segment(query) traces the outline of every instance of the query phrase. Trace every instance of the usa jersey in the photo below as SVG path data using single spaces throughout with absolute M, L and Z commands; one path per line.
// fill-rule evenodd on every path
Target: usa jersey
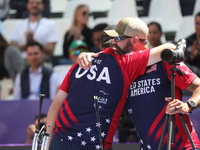
M 149 55 L 149 50 L 138 52 L 132 52 L 128 54 L 124 55 L 115 54 L 113 49 L 107 49 L 99 54 L 99 57 L 93 59 L 91 68 L 88 70 L 86 70 L 79 68 L 78 64 L 75 64 L 69 71 L 60 87 L 60 89 L 68 93 L 67 99 L 65 100 L 63 105 L 56 120 L 56 125 L 54 131 L 53 137 L 61 139 L 70 144 L 73 144 L 85 147 L 89 150 L 100 149 L 98 132 L 98 128 L 101 127 L 101 132 L 100 134 L 103 140 L 104 148 L 107 149 L 112 147 L 112 143 L 113 137 L 116 131 L 121 114 L 126 101 L 129 87 L 133 80 L 140 75 L 145 73 L 147 63 Z M 97 97 L 99 106 L 100 122 L 97 122 L 96 113 L 94 105 L 94 97 Z
M 165 112 L 168 101 L 165 101 L 165 97 L 171 97 L 171 83 L 170 79 L 171 79 L 170 75 L 171 73 L 170 68 L 174 66 L 167 64 L 169 63 L 158 62 L 160 63 L 155 64 L 151 66 L 147 67 L 146 74 L 139 77 L 131 84 L 128 97 L 127 104 L 127 108 L 130 115 L 133 121 L 140 140 L 141 150 L 157 150 L 158 146 L 163 129 L 164 121 L 166 116 Z M 180 66 L 176 66 L 182 71 L 184 75 L 180 77 L 175 71 L 175 98 L 181 100 L 182 98 L 181 90 L 184 90 L 197 76 L 190 71 L 183 63 L 180 63 Z M 172 144 L 172 149 L 177 150 L 192 149 L 190 145 L 189 139 L 188 139 L 185 131 L 178 114 L 175 115 L 175 144 Z M 184 114 L 183 116 L 191 134 L 193 140 L 197 147 L 199 147 L 199 140 L 187 114 Z M 167 142 L 168 138 L 168 135 L 166 131 L 162 145 L 162 150 L 166 149 Z

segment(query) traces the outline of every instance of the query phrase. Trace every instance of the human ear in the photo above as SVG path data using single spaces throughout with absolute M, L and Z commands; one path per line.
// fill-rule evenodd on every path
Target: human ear
M 139 38 L 137 36 L 134 38 L 136 42 L 139 42 Z
M 138 37 L 134 37 L 132 41 L 133 41 L 133 44 L 137 44 L 139 42 L 139 38 Z

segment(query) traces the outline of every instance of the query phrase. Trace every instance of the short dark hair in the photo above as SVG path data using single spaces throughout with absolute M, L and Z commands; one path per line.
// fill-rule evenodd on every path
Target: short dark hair
M 100 23 L 102 24 L 98 24 L 93 28 L 92 32 L 102 31 L 109 25 L 105 23 Z
M 33 41 L 31 42 L 30 42 L 27 44 L 25 49 L 27 50 L 28 47 L 34 46 L 38 46 L 41 51 L 44 52 L 44 48 L 43 47 L 39 42 Z
M 115 29 L 116 25 L 114 24 L 110 25 L 109 25 L 105 27 L 103 31 L 101 35 L 100 40 L 101 46 L 100 44 L 101 49 L 105 49 L 111 47 L 112 47 L 112 39 L 115 38 L 108 35 L 104 32 L 106 30 L 111 30 Z
M 47 116 L 47 114 L 43 114 L 43 112 L 40 116 L 40 119 L 46 118 Z M 36 117 L 35 115 L 34 121 L 36 121 L 38 119 L 39 115 L 37 115 Z
M 42 4 L 44 4 L 49 1 L 45 0 L 42 0 Z M 27 4 L 29 1 L 30 0 L 27 0 Z
M 195 16 L 195 18 L 198 16 L 200 16 L 200 12 L 198 12 Z
M 150 22 L 147 26 L 149 27 L 151 25 L 156 25 L 160 32 L 162 33 L 162 29 L 161 25 L 157 22 Z

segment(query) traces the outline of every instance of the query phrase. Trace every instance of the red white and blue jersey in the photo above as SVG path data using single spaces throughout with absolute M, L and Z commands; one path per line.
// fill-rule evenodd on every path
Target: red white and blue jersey
M 73 66 L 69 71 L 60 87 L 60 89 L 68 93 L 68 96 L 60 110 L 59 114 L 56 120 L 56 124 L 53 137 L 63 139 L 70 144 L 74 144 L 82 146 L 89 150 L 100 149 L 98 131 L 98 127 L 101 126 L 101 132 L 100 134 L 103 140 L 104 148 L 107 149 L 112 147 L 112 141 L 118 125 L 119 120 L 127 98 L 127 94 L 131 83 L 140 75 L 145 73 L 149 55 L 149 50 L 137 52 L 132 52 L 128 54 L 123 55 L 115 54 L 113 49 L 107 49 L 104 51 L 100 52 L 99 57 L 92 59 L 92 67 L 88 70 L 81 69 L 78 64 L 73 65 Z M 99 110 L 100 116 L 100 122 L 97 122 L 96 113 L 94 105 L 94 96 L 98 97 Z
M 166 116 L 165 112 L 168 101 L 165 101 L 165 97 L 171 97 L 171 83 L 170 79 L 171 79 L 170 75 L 171 73 L 170 68 L 174 66 L 167 63 L 160 62 L 158 63 L 147 67 L 146 74 L 139 77 L 131 84 L 128 97 L 127 104 L 126 104 L 129 114 L 130 114 L 136 128 L 137 133 L 139 137 L 142 150 L 157 150 L 158 146 L 163 129 L 164 121 Z M 182 100 L 182 95 L 181 90 L 184 90 L 197 76 L 188 69 L 185 64 L 181 62 L 180 66 L 176 66 L 185 74 L 183 76 L 179 76 L 175 71 L 175 98 Z M 190 143 L 180 119 L 177 113 L 175 116 L 175 144 L 172 144 L 172 150 L 182 150 L 187 149 L 185 150 L 191 149 Z M 187 114 L 183 115 L 195 144 L 199 149 L 200 145 L 199 140 L 191 122 Z M 167 142 L 168 138 L 168 135 L 166 131 L 162 145 L 162 150 L 166 149 Z

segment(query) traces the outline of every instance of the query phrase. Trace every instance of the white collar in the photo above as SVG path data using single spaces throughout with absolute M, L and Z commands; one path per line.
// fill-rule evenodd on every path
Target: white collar
M 37 71 L 33 71 L 31 67 L 29 67 L 29 72 L 32 73 L 42 73 L 42 66 L 40 66 Z

